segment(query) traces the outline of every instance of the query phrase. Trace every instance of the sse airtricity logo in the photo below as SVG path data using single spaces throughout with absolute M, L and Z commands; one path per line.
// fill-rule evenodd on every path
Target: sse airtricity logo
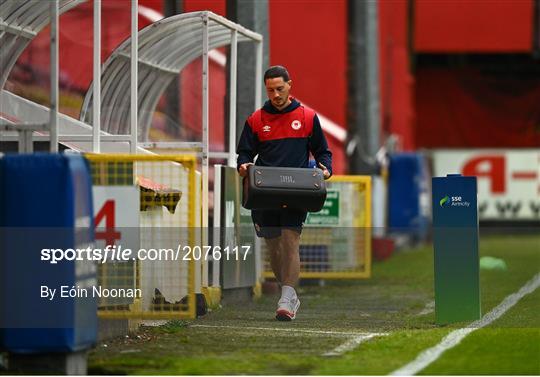
M 441 199 L 439 203 L 440 205 L 440 207 L 444 207 L 449 205 L 449 199 L 450 199 L 448 195 L 445 196 L 445 197 Z
M 470 206 L 470 202 L 466 201 L 465 202 L 461 196 L 450 196 L 446 195 L 446 196 L 442 198 L 439 202 L 441 208 L 452 206 L 455 207 L 455 206 L 464 207 L 468 207 Z

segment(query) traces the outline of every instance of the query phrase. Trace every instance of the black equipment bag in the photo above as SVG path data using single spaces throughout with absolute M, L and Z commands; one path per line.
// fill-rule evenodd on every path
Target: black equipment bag
M 299 168 L 265 167 L 252 165 L 248 167 L 248 174 L 243 181 L 243 199 L 242 204 L 245 209 L 273 209 L 288 208 L 304 210 L 311 212 L 317 212 L 321 210 L 324 204 L 326 197 L 326 186 L 322 170 L 317 168 Z

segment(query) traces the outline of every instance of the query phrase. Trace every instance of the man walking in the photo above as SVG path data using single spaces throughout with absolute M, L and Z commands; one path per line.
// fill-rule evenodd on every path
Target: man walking
M 265 72 L 264 79 L 268 100 L 263 107 L 249 116 L 244 126 L 237 149 L 238 156 L 237 167 L 240 176 L 246 177 L 248 167 L 256 159 L 255 165 L 263 166 L 308 168 L 310 152 L 314 157 L 318 167 L 322 169 L 325 180 L 331 176 L 332 168 L 332 156 L 318 118 L 313 110 L 301 104 L 289 94 L 292 83 L 287 70 L 281 66 L 272 66 Z M 277 280 L 281 284 L 282 290 L 276 313 L 276 320 L 289 321 L 295 318 L 300 304 L 295 289 L 298 282 L 300 269 L 299 246 L 302 227 L 307 215 L 306 211 L 284 208 L 273 210 L 252 210 L 252 218 L 257 235 L 264 238 L 269 251 L 271 267 Z

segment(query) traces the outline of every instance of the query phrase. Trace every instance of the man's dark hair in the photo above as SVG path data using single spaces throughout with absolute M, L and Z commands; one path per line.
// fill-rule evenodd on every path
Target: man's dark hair
M 289 74 L 286 68 L 282 66 L 278 65 L 271 67 L 267 69 L 264 75 L 264 81 L 265 83 L 267 79 L 273 78 L 277 78 L 282 77 L 285 82 L 289 81 L 290 79 Z

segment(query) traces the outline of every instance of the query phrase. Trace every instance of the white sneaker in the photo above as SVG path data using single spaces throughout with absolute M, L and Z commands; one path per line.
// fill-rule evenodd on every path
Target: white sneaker
M 300 305 L 300 301 L 297 297 L 291 298 L 282 297 L 278 302 L 278 307 L 276 311 L 276 319 L 280 321 L 290 321 L 295 319 L 297 311 Z

